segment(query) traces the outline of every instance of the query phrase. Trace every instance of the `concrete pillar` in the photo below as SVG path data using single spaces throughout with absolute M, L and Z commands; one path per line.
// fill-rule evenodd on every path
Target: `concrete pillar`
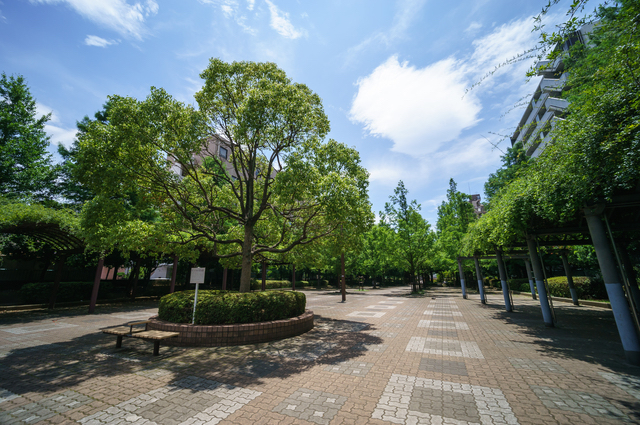
M 527 242 L 531 263 L 536 283 L 536 287 L 538 292 L 538 296 L 542 312 L 544 322 L 546 327 L 554 327 L 553 315 L 552 314 L 544 282 L 544 275 L 541 262 L 538 253 L 534 236 L 527 236 Z
M 486 300 L 484 291 L 483 280 L 478 258 L 474 256 L 474 260 L 477 277 L 480 296 L 481 302 L 482 304 L 486 304 Z
M 524 260 L 525 264 L 525 266 L 528 278 L 531 292 L 532 296 L 532 299 L 536 300 L 537 299 L 536 295 L 535 286 L 533 275 L 531 268 L 531 264 L 530 264 L 529 260 Z
M 89 314 L 94 313 L 97 301 L 98 294 L 104 262 L 104 257 L 101 257 L 98 263 L 94 280 L 94 284 L 91 297 L 89 309 Z
M 574 305 L 578 306 L 579 304 L 577 291 L 576 291 L 572 277 L 572 271 L 568 261 L 567 255 L 564 251 L 561 256 L 565 272 L 567 279 L 570 292 L 572 300 Z
M 465 282 L 463 269 L 462 262 L 460 258 L 458 258 L 457 261 L 459 270 L 462 293 L 463 299 L 467 299 L 466 286 Z
M 512 312 L 512 308 L 509 291 L 505 266 L 503 261 L 502 254 L 500 250 L 496 250 L 496 257 L 498 265 L 499 275 L 501 281 L 501 285 L 504 299 L 505 303 L 505 308 L 507 312 Z
M 613 255 L 606 237 L 604 226 L 600 217 L 603 208 L 593 207 L 595 208 L 585 208 L 584 211 L 594 247 L 616 323 L 626 357 L 628 362 L 634 365 L 640 365 L 640 340 L 638 336 L 624 292 Z

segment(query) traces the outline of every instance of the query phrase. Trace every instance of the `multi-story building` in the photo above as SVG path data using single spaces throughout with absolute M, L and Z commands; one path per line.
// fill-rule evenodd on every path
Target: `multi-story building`
M 210 157 L 216 157 L 220 159 L 224 165 L 227 172 L 233 178 L 237 177 L 234 167 L 229 161 L 231 150 L 228 144 L 228 142 L 216 136 L 211 136 L 208 140 L 207 146 L 203 149 L 201 154 L 193 157 L 193 166 L 196 167 L 200 165 L 205 158 Z M 172 171 L 181 176 L 184 176 L 186 171 L 182 165 L 174 162 L 171 168 Z
M 552 61 L 539 61 L 536 66 L 537 72 L 542 78 L 525 111 L 515 132 L 511 137 L 512 146 L 521 141 L 527 156 L 538 157 L 551 138 L 550 134 L 558 121 L 563 119 L 568 102 L 561 97 L 567 80 L 567 73 L 564 68 L 564 52 L 568 52 L 571 47 L 578 42 L 588 44 L 588 35 L 593 29 L 593 23 L 584 26 L 563 44 L 555 48 L 563 51 Z
M 470 198 L 470 203 L 472 204 L 474 211 L 478 218 L 483 215 L 485 211 L 484 207 L 481 202 L 481 198 L 479 194 L 472 194 Z

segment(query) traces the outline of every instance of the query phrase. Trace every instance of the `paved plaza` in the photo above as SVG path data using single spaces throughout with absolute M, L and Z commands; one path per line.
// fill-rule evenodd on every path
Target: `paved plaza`
M 514 296 L 515 312 L 506 314 L 500 293 L 488 293 L 488 305 L 481 305 L 476 294 L 463 301 L 459 289 L 435 288 L 420 296 L 411 296 L 407 287 L 349 293 L 345 304 L 336 292 L 307 291 L 307 308 L 315 312 L 315 328 L 306 334 L 285 340 L 240 347 L 197 348 L 161 347 L 159 357 L 152 356 L 152 343 L 126 338 L 121 349 L 115 349 L 116 337 L 100 333 L 101 328 L 149 318 L 158 312 L 155 302 L 97 307 L 97 314 L 86 315 L 86 307 L 60 310 L 52 313 L 39 311 L 0 314 L 0 424 L 164 425 L 249 424 L 590 424 L 640 423 L 640 368 L 626 365 L 611 310 L 556 302 L 557 328 L 544 327 L 538 303 L 526 296 Z

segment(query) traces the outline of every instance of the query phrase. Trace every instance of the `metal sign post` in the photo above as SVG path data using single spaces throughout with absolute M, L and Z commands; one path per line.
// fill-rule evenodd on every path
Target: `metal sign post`
M 191 272 L 190 283 L 196 285 L 195 288 L 194 305 L 193 309 L 192 324 L 196 323 L 195 322 L 195 314 L 197 302 L 198 292 L 198 288 L 200 283 L 204 283 L 205 272 L 205 268 L 191 268 Z

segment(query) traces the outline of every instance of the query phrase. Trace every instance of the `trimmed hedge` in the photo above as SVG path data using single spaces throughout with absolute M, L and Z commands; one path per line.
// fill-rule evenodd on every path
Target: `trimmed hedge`
M 574 276 L 573 281 L 579 298 L 584 299 L 597 298 L 597 283 L 593 281 L 588 277 L 584 276 Z M 547 279 L 549 290 L 551 296 L 559 297 L 570 298 L 571 296 L 566 276 L 556 276 Z M 519 288 L 520 292 L 524 292 L 531 293 L 529 283 L 522 283 Z
M 199 291 L 195 317 L 195 325 L 212 325 L 261 322 L 285 319 L 298 316 L 305 312 L 306 298 L 304 293 L 291 291 L 248 292 L 242 293 L 214 290 Z M 162 320 L 174 323 L 191 323 L 195 290 L 188 290 L 163 296 L 160 301 L 158 317 Z
M 56 298 L 56 302 L 68 302 L 86 300 L 90 299 L 93 287 L 93 282 L 61 282 Z M 39 304 L 48 303 L 50 298 L 54 283 L 52 282 L 43 282 L 41 283 L 29 283 L 22 286 L 19 291 L 24 303 L 29 304 Z M 102 299 L 112 291 L 112 283 L 103 281 L 100 285 L 98 297 Z
M 531 293 L 531 287 L 529 283 L 527 282 L 528 283 L 524 283 L 520 284 L 520 286 L 519 291 L 522 292 Z
M 552 296 L 570 298 L 571 296 L 566 276 L 558 276 L 554 277 L 548 278 L 548 283 L 549 291 Z M 574 276 L 573 281 L 578 297 L 582 299 L 584 294 L 589 294 L 592 284 L 591 279 L 585 276 Z

